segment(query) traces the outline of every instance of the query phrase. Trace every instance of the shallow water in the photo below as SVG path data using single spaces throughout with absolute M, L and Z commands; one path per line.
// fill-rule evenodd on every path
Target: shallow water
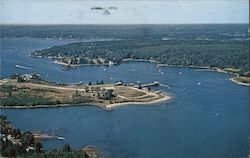
M 51 148 L 62 147 L 63 144 L 68 143 L 73 147 L 77 148 L 90 144 L 95 146 L 102 150 L 107 157 L 122 158 L 134 157 L 138 158 L 167 157 L 181 158 L 186 157 L 212 157 L 216 158 L 229 157 L 245 157 L 248 153 L 249 105 L 249 87 L 240 86 L 228 80 L 230 75 L 213 72 L 203 72 L 195 71 L 191 68 L 169 68 L 167 67 L 157 68 L 155 64 L 144 62 L 131 62 L 112 67 L 98 66 L 93 66 L 83 67 L 68 71 L 62 69 L 62 66 L 54 64 L 51 60 L 45 59 L 33 58 L 28 56 L 32 50 L 50 47 L 50 46 L 63 44 L 76 41 L 66 40 L 19 38 L 2 38 L 1 59 L 1 78 L 5 78 L 14 73 L 22 73 L 35 72 L 40 74 L 44 78 L 51 81 L 74 83 L 82 81 L 86 83 L 97 80 L 112 83 L 119 79 L 125 82 L 138 82 L 145 83 L 155 81 L 169 85 L 170 88 L 164 87 L 155 87 L 154 90 L 162 90 L 173 97 L 170 101 L 148 106 L 133 105 L 123 106 L 109 112 L 93 106 L 82 106 L 62 108 L 38 109 L 29 109 L 21 110 L 15 109 L 1 110 L 1 113 L 5 114 L 16 128 L 19 128 L 24 131 L 29 130 L 33 131 L 60 128 L 56 132 L 57 135 L 65 137 L 66 141 L 47 141 L 42 143 L 47 148 Z M 21 65 L 30 69 L 16 68 L 15 64 Z M 181 76 L 178 72 L 182 72 Z

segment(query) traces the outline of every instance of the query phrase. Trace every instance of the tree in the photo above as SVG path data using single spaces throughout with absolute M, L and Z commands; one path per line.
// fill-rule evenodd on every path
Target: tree
M 73 97 L 80 97 L 81 96 L 79 92 L 78 91 L 77 89 L 73 95 Z
M 11 136 L 16 138 L 20 138 L 21 134 L 20 129 L 13 129 L 11 135 Z
M 4 115 L 0 115 L 0 120 L 6 120 L 8 118 Z
M 25 148 L 33 144 L 34 144 L 34 138 L 32 134 L 33 133 L 27 132 L 25 132 L 21 135 L 20 140 L 20 141 L 23 147 Z
M 150 86 L 147 88 L 149 92 L 150 90 L 151 92 L 151 87 Z
M 138 89 L 142 89 L 142 87 L 140 83 L 138 86 Z
M 71 150 L 70 146 L 68 145 L 70 144 L 66 144 L 64 145 L 62 150 L 65 152 L 70 152 Z
M 41 143 L 42 142 L 36 142 L 35 145 L 35 151 L 40 153 L 41 152 L 43 147 Z
M 24 82 L 23 78 L 20 76 L 18 76 L 17 81 L 18 82 Z
M 21 146 L 17 144 L 13 145 L 12 145 L 8 147 L 8 148 L 3 151 L 1 151 L 1 153 L 3 156 L 10 157 L 14 157 L 21 156 L 21 153 L 22 155 L 25 151 L 21 148 Z
M 106 90 L 103 97 L 101 98 L 108 100 L 113 98 L 114 97 L 113 93 L 113 89 L 109 89 L 107 90 Z

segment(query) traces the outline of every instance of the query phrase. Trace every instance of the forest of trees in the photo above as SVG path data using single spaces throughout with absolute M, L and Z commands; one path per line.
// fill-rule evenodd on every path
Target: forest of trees
M 176 25 L 170 24 L 172 25 L 46 25 L 6 25 L 0 25 L 1 29 L 0 37 L 21 37 L 44 38 L 54 38 L 58 39 L 62 38 L 73 39 L 133 39 L 162 39 L 163 37 L 179 39 L 192 39 L 201 38 L 206 39 L 227 40 L 237 38 L 241 38 L 245 39 L 248 37 L 247 32 L 248 24 L 183 24 Z
M 79 62 L 79 64 L 83 64 L 87 63 L 87 59 L 93 59 L 102 58 L 108 61 L 112 61 L 119 64 L 122 60 L 127 58 L 153 60 L 159 63 L 163 64 L 187 66 L 199 66 L 218 67 L 222 68 L 227 67 L 235 68 L 243 70 L 244 72 L 248 71 L 249 65 L 249 46 L 248 41 L 235 41 L 205 40 L 136 40 L 126 40 L 122 41 L 117 41 L 87 42 L 68 44 L 60 46 L 55 46 L 48 49 L 38 50 L 31 53 L 35 56 L 52 57 L 55 59 L 61 58 L 61 60 L 68 58 L 72 58 L 72 62 L 78 58 L 83 62 Z
M 21 132 L 20 129 L 16 129 L 12 127 L 12 126 L 5 115 L 0 115 L 0 123 L 1 127 L 0 140 L 0 157 L 18 157 L 39 158 L 72 158 L 90 158 L 94 154 L 96 158 L 100 157 L 98 154 L 97 150 L 93 147 L 89 146 L 87 146 L 82 149 L 71 149 L 70 145 L 69 144 L 65 144 L 61 149 L 55 149 L 47 150 L 43 149 L 42 143 L 34 138 L 34 135 L 30 132 Z M 12 143 L 13 139 L 14 140 L 18 143 Z

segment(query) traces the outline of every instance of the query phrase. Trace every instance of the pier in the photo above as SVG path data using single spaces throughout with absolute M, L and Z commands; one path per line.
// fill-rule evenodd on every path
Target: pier
M 54 139 L 61 140 L 65 140 L 66 138 L 58 136 L 55 135 L 55 130 L 56 130 L 58 129 L 53 129 L 48 131 L 52 131 L 52 134 L 49 134 L 49 133 L 45 131 L 41 131 L 33 132 L 33 135 L 35 139 L 42 140 L 49 140 Z
M 64 139 L 66 138 L 57 136 L 46 134 L 33 133 L 35 139 L 42 140 L 54 139 L 61 140 L 66 140 Z
M 154 82 L 146 84 L 141 85 L 141 87 L 145 87 L 156 86 L 160 85 L 160 82 L 156 81 L 154 81 Z

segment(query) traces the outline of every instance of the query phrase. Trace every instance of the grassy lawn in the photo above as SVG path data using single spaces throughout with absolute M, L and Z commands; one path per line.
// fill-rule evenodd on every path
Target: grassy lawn
M 240 69 L 228 68 L 224 68 L 224 72 L 225 71 L 233 73 L 237 73 L 240 72 Z
M 234 81 L 235 80 L 238 82 L 246 83 L 250 83 L 250 77 L 245 77 L 239 76 L 241 77 L 234 77 Z
M 115 93 L 125 97 L 136 97 L 146 95 L 146 93 L 135 89 L 133 88 L 126 87 L 122 86 L 117 86 L 116 88 L 115 86 L 114 93 Z
M 26 106 L 47 105 L 70 104 L 92 103 L 97 104 L 102 106 L 115 103 L 132 102 L 146 102 L 156 100 L 161 98 L 161 95 L 153 95 L 152 92 L 143 91 L 133 87 L 125 86 L 115 86 L 112 84 L 94 85 L 90 86 L 84 85 L 77 85 L 71 86 L 54 84 L 50 82 L 44 81 L 20 82 L 13 80 L 5 80 L 4 83 L 1 79 L 0 84 L 0 100 L 1 98 L 0 106 Z M 102 98 L 100 93 L 106 90 L 113 90 L 113 96 L 108 99 Z

